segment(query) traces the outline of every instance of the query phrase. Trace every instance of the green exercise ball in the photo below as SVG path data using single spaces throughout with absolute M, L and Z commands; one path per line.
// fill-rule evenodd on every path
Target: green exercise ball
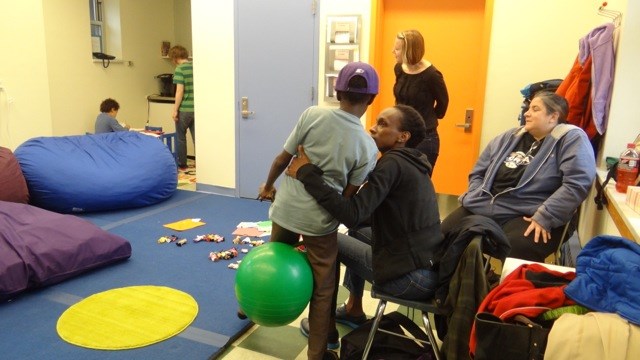
M 240 308 L 253 322 L 263 326 L 272 327 L 287 325 L 301 315 L 310 300 L 313 288 L 313 280 L 312 271 L 306 255 L 287 244 L 275 242 L 268 242 L 251 250 L 244 258 L 237 269 L 235 285 L 235 292 Z

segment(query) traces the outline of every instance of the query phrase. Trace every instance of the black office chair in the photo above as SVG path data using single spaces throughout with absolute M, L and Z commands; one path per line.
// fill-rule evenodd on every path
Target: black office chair
M 445 315 L 444 311 L 439 308 L 434 299 L 429 300 L 424 302 L 407 300 L 402 299 L 377 291 L 373 288 L 371 292 L 371 298 L 380 299 L 374 318 L 372 326 L 363 354 L 363 360 L 366 360 L 372 346 L 376 331 L 384 332 L 393 335 L 408 338 L 413 340 L 431 345 L 437 360 L 442 359 L 439 346 L 435 339 L 435 333 L 429 318 L 429 314 L 438 314 Z M 387 302 L 390 302 L 418 310 L 422 311 L 422 318 L 429 342 L 388 331 L 384 329 L 378 328 L 386 307 Z
M 446 351 L 447 357 L 462 353 L 468 353 L 468 340 L 462 341 L 465 333 L 470 334 L 475 312 L 473 308 L 478 306 L 477 300 L 484 298 L 488 292 L 489 288 L 485 275 L 483 260 L 482 243 L 484 239 L 482 235 L 476 235 L 470 242 L 460 258 L 454 275 L 447 286 L 448 294 L 442 303 L 437 303 L 435 298 L 424 301 L 414 301 L 398 298 L 379 291 L 374 285 L 371 292 L 373 298 L 380 299 L 363 355 L 363 360 L 367 359 L 377 331 L 383 331 L 390 334 L 415 340 L 424 343 L 424 341 L 410 337 L 403 334 L 398 334 L 378 328 L 388 301 L 390 302 L 422 311 L 422 318 L 427 336 L 432 349 L 437 360 L 443 359 Z M 448 329 L 447 335 L 455 333 L 455 337 L 449 338 L 446 348 L 442 348 L 436 340 L 434 328 L 429 318 L 429 314 L 437 315 L 446 319 Z M 473 282 L 468 282 L 463 279 L 473 278 Z M 450 315 L 456 314 L 455 319 Z M 442 296 L 437 296 L 442 301 Z

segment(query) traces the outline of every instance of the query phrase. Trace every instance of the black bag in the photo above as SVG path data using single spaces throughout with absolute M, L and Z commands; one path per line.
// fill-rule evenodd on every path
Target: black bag
M 407 359 L 416 360 L 432 360 L 436 358 L 430 345 L 417 342 L 413 340 L 392 335 L 379 331 L 375 335 L 373 343 L 370 350 L 368 358 L 372 360 L 403 360 Z M 373 318 L 366 322 L 346 335 L 342 337 L 341 342 L 340 359 L 345 360 L 358 360 L 362 359 L 366 343 L 373 323 Z M 410 319 L 401 313 L 395 311 L 382 316 L 380 323 L 379 328 L 401 334 L 404 334 L 403 328 L 416 338 L 424 341 L 428 341 L 427 334 Z
M 550 330 L 535 323 L 523 316 L 517 316 L 515 320 L 521 320 L 514 323 L 503 322 L 501 319 L 490 313 L 478 313 L 475 320 L 476 332 L 476 339 L 475 360 L 532 360 L 543 359 L 548 337 Z
M 604 195 L 604 189 L 612 178 L 616 182 L 616 178 L 618 161 L 612 161 L 610 162 L 607 158 L 607 172 L 606 179 L 600 185 L 599 181 L 595 181 L 596 191 L 596 195 L 594 199 L 598 210 L 603 210 L 601 209 L 609 203 Z
M 523 102 L 521 106 L 521 112 L 518 117 L 520 125 L 525 125 L 525 119 L 524 115 L 529 108 L 531 100 L 532 100 L 537 92 L 544 90 L 554 92 L 558 89 L 563 80 L 561 79 L 549 79 L 551 80 L 546 80 L 527 85 L 525 88 L 520 91 L 524 98 Z

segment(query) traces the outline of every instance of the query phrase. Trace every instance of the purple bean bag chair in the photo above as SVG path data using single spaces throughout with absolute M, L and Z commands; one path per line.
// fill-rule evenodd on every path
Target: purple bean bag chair
M 75 136 L 33 138 L 20 145 L 14 152 L 19 162 L 29 190 L 31 204 L 46 209 L 62 213 L 79 213 L 122 209 L 148 206 L 165 200 L 172 196 L 177 187 L 177 169 L 174 157 L 164 143 L 157 138 L 131 131 Z
M 11 298 L 25 290 L 54 284 L 92 269 L 104 266 L 131 257 L 131 245 L 125 238 L 106 232 L 92 223 L 73 215 L 63 215 L 25 204 L 0 201 L 0 300 Z

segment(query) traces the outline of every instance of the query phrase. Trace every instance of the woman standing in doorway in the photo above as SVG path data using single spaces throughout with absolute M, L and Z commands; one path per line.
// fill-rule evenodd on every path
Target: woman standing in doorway
M 418 111 L 424 119 L 427 132 L 425 139 L 416 147 L 425 154 L 434 169 L 439 152 L 440 142 L 437 130 L 438 120 L 445 116 L 449 101 L 448 91 L 442 74 L 432 63 L 423 58 L 425 50 L 424 40 L 420 32 L 416 30 L 407 30 L 397 34 L 393 50 L 396 62 L 394 69 L 396 80 L 393 88 L 396 104 L 409 105 Z

